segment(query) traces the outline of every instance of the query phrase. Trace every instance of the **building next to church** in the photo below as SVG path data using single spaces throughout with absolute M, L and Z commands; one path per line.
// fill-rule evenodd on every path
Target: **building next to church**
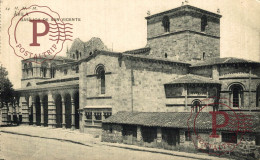
M 192 112 L 202 111 L 199 124 L 195 128 L 202 137 L 207 137 L 211 131 L 212 125 L 210 111 L 220 111 L 233 112 L 238 111 L 253 117 L 253 129 L 244 135 L 241 145 L 248 143 L 254 148 L 260 144 L 259 112 L 260 108 L 260 63 L 248 60 L 232 57 L 220 58 L 220 23 L 221 15 L 188 5 L 183 6 L 146 17 L 147 23 L 147 45 L 143 48 L 122 52 L 110 52 L 99 38 L 93 38 L 86 43 L 77 38 L 67 52 L 66 57 L 59 57 L 41 64 L 22 62 L 22 87 L 16 91 L 20 93 L 15 104 L 15 109 L 9 109 L 8 113 L 4 111 L 3 119 L 7 120 L 8 115 L 18 113 L 23 124 L 79 129 L 83 133 L 101 133 L 104 141 L 143 145 L 169 148 L 182 145 L 191 146 L 192 142 L 188 130 L 186 122 Z M 220 135 L 217 142 L 239 143 L 242 136 L 227 126 L 217 131 Z M 230 142 L 230 138 L 235 136 L 235 140 Z M 209 137 L 206 141 L 210 141 Z

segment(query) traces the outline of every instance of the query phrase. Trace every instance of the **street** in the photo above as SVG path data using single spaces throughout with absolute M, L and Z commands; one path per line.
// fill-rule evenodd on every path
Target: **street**
M 107 160 L 111 159 L 116 160 L 122 160 L 120 159 L 129 160 L 141 159 L 143 160 L 147 159 L 156 160 L 162 159 L 165 160 L 169 159 L 170 160 L 188 160 L 188 157 L 177 157 L 170 155 L 155 153 L 131 150 L 127 149 L 112 147 L 106 145 L 98 144 L 94 144 L 86 145 L 73 143 L 68 141 L 64 141 L 42 138 L 26 136 L 6 133 L 1 132 L 1 153 L 0 158 L 3 158 L 7 160 L 32 160 L 36 159 L 47 160 L 53 160 L 51 159 L 60 160 L 70 159 L 77 160 L 81 159 L 88 160 Z

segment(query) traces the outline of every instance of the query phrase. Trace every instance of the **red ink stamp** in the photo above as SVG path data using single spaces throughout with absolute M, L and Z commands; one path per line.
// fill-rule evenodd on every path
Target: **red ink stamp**
M 58 13 L 49 8 L 50 7 L 44 6 L 33 5 L 29 7 L 21 9 L 17 14 L 15 14 L 11 21 L 11 24 L 8 29 L 9 39 L 9 44 L 13 49 L 15 54 L 28 62 L 42 63 L 44 61 L 53 59 L 56 55 L 62 51 L 63 47 L 65 41 L 71 40 L 72 34 L 72 23 L 64 23 L 61 19 Z
M 238 109 L 234 110 L 229 106 L 223 103 L 217 103 L 216 98 L 212 98 L 214 99 L 214 103 L 206 103 L 207 101 L 212 102 L 208 99 L 201 101 L 207 105 L 201 106 L 196 106 L 200 109 L 194 108 L 191 110 L 191 114 L 187 122 L 189 135 L 196 149 L 200 150 L 207 153 L 215 155 L 220 155 L 225 153 L 234 151 L 240 144 L 243 139 L 244 133 L 250 133 L 252 128 L 252 121 L 251 115 L 247 115 L 243 113 Z M 218 106 L 222 108 L 222 110 L 213 111 L 209 111 L 210 107 L 212 108 L 212 106 Z

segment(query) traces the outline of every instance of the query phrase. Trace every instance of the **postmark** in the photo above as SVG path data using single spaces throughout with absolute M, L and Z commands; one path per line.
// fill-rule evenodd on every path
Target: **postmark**
M 239 108 L 235 110 L 231 107 L 223 103 L 217 102 L 214 96 L 214 103 L 205 103 L 208 102 L 213 102 L 208 99 L 202 100 L 204 105 L 199 108 L 198 112 L 195 112 L 195 108 L 191 109 L 191 114 L 187 122 L 189 135 L 196 149 L 200 150 L 209 154 L 220 155 L 225 153 L 234 151 L 238 147 L 242 141 L 245 133 L 250 133 L 252 128 L 252 121 L 251 116 L 241 112 Z M 222 108 L 222 110 L 210 111 L 213 106 L 218 106 Z M 221 135 L 221 133 L 225 133 L 225 135 Z
M 28 62 L 42 63 L 47 60 L 51 60 L 62 51 L 63 47 L 65 41 L 72 40 L 72 23 L 64 23 L 57 12 L 54 11 L 47 6 L 33 5 L 27 8 L 25 7 L 15 14 L 8 29 L 9 40 L 9 44 L 12 48 L 15 54 L 23 59 Z

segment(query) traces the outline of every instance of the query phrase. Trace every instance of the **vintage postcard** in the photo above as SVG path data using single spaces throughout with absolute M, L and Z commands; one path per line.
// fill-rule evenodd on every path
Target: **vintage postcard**
M 0 0 L 0 146 L 0 159 L 11 160 L 54 160 L 58 159 L 93 160 L 134 160 L 143 159 L 147 160 L 170 159 L 182 160 L 193 159 L 223 159 L 260 160 L 260 0 L 90 0 Z

